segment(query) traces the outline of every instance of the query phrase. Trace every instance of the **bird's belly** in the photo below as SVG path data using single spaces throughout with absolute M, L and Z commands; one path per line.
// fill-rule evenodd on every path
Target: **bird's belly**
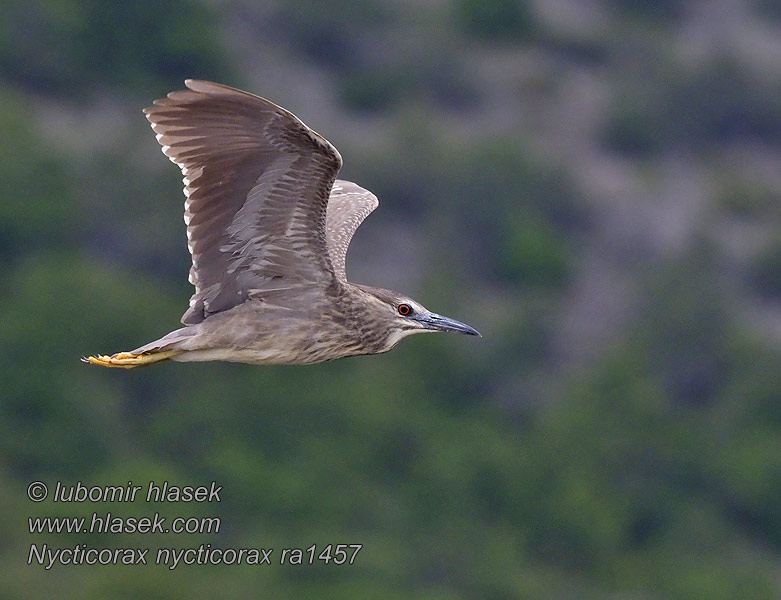
M 230 345 L 217 342 L 210 347 L 193 348 L 173 357 L 173 360 L 181 362 L 224 361 L 264 365 L 283 364 L 313 364 L 364 353 L 359 348 L 359 344 L 341 336 L 337 344 L 332 337 L 310 329 L 298 331 L 288 329 L 283 332 L 266 330 L 260 331 L 248 329 L 242 344 L 237 346 L 235 338 Z
M 253 364 L 296 364 L 295 359 L 288 353 L 269 348 L 262 349 L 250 348 L 239 349 L 231 348 L 212 348 L 188 351 L 173 357 L 172 361 L 185 362 L 223 361 Z

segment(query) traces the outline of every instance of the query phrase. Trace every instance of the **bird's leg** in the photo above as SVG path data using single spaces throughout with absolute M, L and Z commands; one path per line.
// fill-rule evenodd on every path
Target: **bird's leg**
M 183 352 L 179 350 L 169 350 L 164 351 L 136 354 L 129 352 L 120 352 L 110 356 L 106 355 L 102 355 L 83 357 L 82 361 L 86 363 L 112 368 L 121 368 L 128 369 L 151 364 L 165 360 Z

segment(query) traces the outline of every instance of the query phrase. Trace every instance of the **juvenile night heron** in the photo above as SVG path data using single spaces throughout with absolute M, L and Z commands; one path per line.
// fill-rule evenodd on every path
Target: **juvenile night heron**
M 196 287 L 180 328 L 131 352 L 85 357 L 84 362 L 107 367 L 132 368 L 169 359 L 176 361 L 202 361 L 219 360 L 259 364 L 312 364 L 350 356 L 387 352 L 408 334 L 445 331 L 479 335 L 471 326 L 431 312 L 407 296 L 388 290 L 350 283 L 346 279 L 345 258 L 351 238 L 360 224 L 379 204 L 375 195 L 353 183 L 335 179 L 343 161 L 335 147 L 290 112 L 258 96 L 215 83 L 187 79 L 187 90 L 173 92 L 144 111 L 166 156 L 182 169 L 185 187 L 185 220 L 192 263 L 189 280 Z

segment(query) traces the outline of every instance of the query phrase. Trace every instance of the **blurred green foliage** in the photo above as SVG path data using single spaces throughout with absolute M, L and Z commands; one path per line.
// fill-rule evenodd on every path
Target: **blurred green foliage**
M 662 21 L 663 22 L 673 20 L 681 17 L 685 12 L 685 6 L 681 3 L 674 0 L 608 0 L 608 5 L 615 10 L 620 11 L 630 16 L 652 22 Z
M 765 245 L 760 254 L 756 257 L 751 270 L 752 281 L 758 291 L 763 294 L 771 298 L 777 299 L 781 298 L 781 239 L 775 239 Z
M 532 29 L 532 18 L 526 0 L 497 0 L 490 2 L 482 2 L 478 0 L 456 0 L 454 11 L 457 24 L 466 32 L 477 37 L 495 41 L 516 41 L 527 36 Z
M 343 68 L 362 60 L 367 49 L 362 47 L 363 34 L 367 29 L 378 32 L 392 23 L 392 14 L 382 3 L 370 2 L 355 3 L 348 0 L 337 0 L 326 3 L 308 2 L 304 0 L 293 0 L 289 2 L 278 2 L 274 7 L 271 19 L 276 35 L 297 46 L 309 59 L 329 65 Z
M 29 87 L 37 91 L 72 97 L 98 85 L 147 90 L 161 81 L 181 80 L 196 73 L 203 79 L 226 73 L 225 58 L 213 29 L 214 19 L 211 9 L 196 0 L 141 0 L 130 3 L 95 0 L 69 0 L 62 2 L 31 0 L 30 2 L 12 1 L 0 4 L 0 65 L 7 80 Z
M 671 56 L 665 33 L 679 14 L 675 3 L 604 3 L 619 26 L 614 40 L 542 30 L 531 3 L 455 1 L 411 15 L 394 3 L 272 3 L 267 9 L 197 2 L 71 2 L 0 5 L 0 194 L 0 245 L 3 318 L 0 322 L 0 499 L 4 508 L 0 526 L 0 595 L 4 598 L 197 598 L 224 597 L 429 599 L 464 598 L 777 598 L 781 538 L 781 379 L 777 339 L 750 325 L 753 299 L 777 309 L 779 294 L 778 195 L 770 181 L 718 154 L 729 143 L 762 149 L 747 162 L 761 170 L 780 142 L 777 72 L 757 76 L 721 56 L 685 67 Z M 421 271 L 416 295 L 431 308 L 475 324 L 486 336 L 480 341 L 428 335 L 406 341 L 392 353 L 303 368 L 212 364 L 166 364 L 122 373 L 88 368 L 77 360 L 84 353 L 132 348 L 175 327 L 191 289 L 185 282 L 187 265 L 177 171 L 161 155 L 155 163 L 138 148 L 156 149 L 144 122 L 104 124 L 105 146 L 84 157 L 85 137 L 60 138 L 46 130 L 64 109 L 84 114 L 103 102 L 133 111 L 122 98 L 164 94 L 190 75 L 232 82 L 236 19 L 282 48 L 252 61 L 303 61 L 328 78 L 345 124 L 369 119 L 381 132 L 368 145 L 339 144 L 351 177 L 375 191 L 384 204 L 374 219 L 424 232 L 414 268 Z M 617 252 L 610 240 L 627 238 L 648 214 L 622 196 L 601 203 L 589 197 L 575 167 L 533 137 L 535 118 L 496 126 L 479 111 L 485 101 L 492 112 L 543 104 L 584 61 L 584 48 L 610 106 L 604 119 L 594 119 L 593 142 L 652 179 L 656 163 L 695 153 L 707 166 L 711 193 L 691 241 L 652 258 L 633 247 Z M 219 506 L 163 505 L 163 513 L 222 517 L 219 535 L 30 535 L 27 516 L 91 514 L 96 506 L 28 502 L 24 490 L 31 480 L 104 485 L 164 480 L 184 484 L 219 483 L 225 489 Z M 363 543 L 355 565 L 236 567 L 39 567 L 25 564 L 31 542 L 55 545 L 273 547 L 336 543 Z M 583 295 L 591 272 L 583 264 L 601 253 L 632 275 L 599 298 L 631 293 L 624 310 L 599 321 L 614 331 L 579 341 L 564 325 L 574 305 L 595 302 L 594 317 L 609 310 Z M 519 75 L 497 106 L 484 97 L 499 93 L 469 70 L 480 53 L 499 62 L 508 50 L 544 66 L 528 80 Z M 734 258 L 707 226 L 714 223 L 736 240 L 747 223 L 764 225 L 770 234 Z M 96 507 L 126 515 L 147 513 L 146 504 Z M 629 35 L 650 22 L 653 36 Z
M 51 249 L 73 244 L 77 236 L 78 210 L 67 169 L 63 167 L 62 159 L 55 151 L 40 144 L 28 122 L 29 115 L 13 95 L 3 93 L 0 97 L 0 128 L 4 133 L 7 142 L 0 147 L 0 177 L 4 198 L 0 206 L 0 252 L 5 263 L 12 264 L 17 259 L 43 249 Z
M 728 142 L 756 139 L 771 144 L 775 144 L 781 135 L 781 98 L 774 92 L 781 84 L 781 74 L 771 73 L 761 77 L 754 77 L 732 61 L 716 56 L 682 76 L 677 75 L 675 66 L 668 63 L 669 58 L 658 49 L 660 66 L 648 55 L 632 67 L 638 71 L 618 97 L 612 118 L 607 124 L 603 135 L 607 146 L 623 153 L 647 156 L 677 147 L 702 149 L 717 141 Z

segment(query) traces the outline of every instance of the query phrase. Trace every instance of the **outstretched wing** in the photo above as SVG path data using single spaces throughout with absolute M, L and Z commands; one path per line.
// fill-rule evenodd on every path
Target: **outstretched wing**
M 374 194 L 349 181 L 336 180 L 333 185 L 327 207 L 326 226 L 327 245 L 330 258 L 336 276 L 341 282 L 346 282 L 346 271 L 345 266 L 346 254 L 351 240 L 355 232 L 363 221 L 379 204 L 378 200 Z
M 330 143 L 286 110 L 260 97 L 216 83 L 186 80 L 187 90 L 173 92 L 144 111 L 164 152 L 183 171 L 188 245 L 193 261 L 189 279 L 197 289 L 181 322 L 188 325 L 200 322 L 210 315 L 233 307 L 252 297 L 305 285 L 326 285 L 334 276 L 325 234 L 327 204 L 331 188 L 342 162 L 340 155 Z

